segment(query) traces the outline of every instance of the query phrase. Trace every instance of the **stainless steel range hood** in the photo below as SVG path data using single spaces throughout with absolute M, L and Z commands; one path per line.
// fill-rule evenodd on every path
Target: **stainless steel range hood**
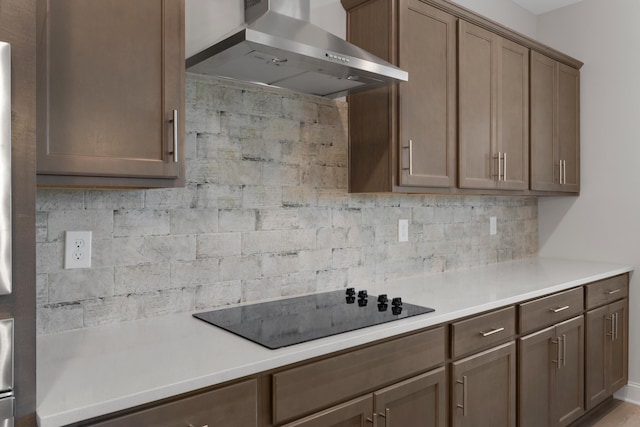
M 314 25 L 309 22 L 310 9 L 309 0 L 245 0 L 245 28 L 186 60 L 187 71 L 200 74 L 212 75 L 284 88 L 299 92 L 333 98 L 408 80 L 408 73 L 381 59 Z

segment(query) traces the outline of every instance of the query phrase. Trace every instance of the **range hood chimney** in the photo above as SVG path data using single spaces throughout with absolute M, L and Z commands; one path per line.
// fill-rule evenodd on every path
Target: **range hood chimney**
M 199 74 L 211 75 L 283 88 L 314 95 L 335 98 L 408 80 L 408 73 L 356 46 L 310 23 L 310 0 L 244 0 L 245 10 L 245 26 L 234 34 L 193 56 L 186 60 L 187 71 Z

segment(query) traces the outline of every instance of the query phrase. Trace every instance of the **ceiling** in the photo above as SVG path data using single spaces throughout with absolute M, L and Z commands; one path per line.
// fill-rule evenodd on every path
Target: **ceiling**
M 512 0 L 512 1 L 533 13 L 533 14 L 538 15 L 543 13 L 570 5 L 581 1 L 583 0 Z

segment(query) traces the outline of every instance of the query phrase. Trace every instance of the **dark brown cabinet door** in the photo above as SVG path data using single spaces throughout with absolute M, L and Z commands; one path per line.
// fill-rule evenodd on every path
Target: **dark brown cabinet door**
M 459 24 L 459 85 L 460 89 L 459 124 L 460 140 L 459 187 L 466 188 L 524 190 L 528 188 L 529 170 L 529 49 L 505 39 L 493 33 L 461 20 Z
M 612 304 L 609 307 L 610 314 L 613 318 L 613 337 L 611 340 L 611 351 L 608 366 L 609 364 L 609 393 L 612 394 L 628 383 L 628 299 L 623 300 Z
M 362 427 L 372 423 L 373 395 L 368 395 L 345 403 L 297 421 L 287 424 L 282 427 Z
M 585 316 L 586 322 L 586 335 L 585 339 L 586 343 L 586 409 L 589 410 L 595 407 L 599 403 L 605 400 L 609 395 L 607 361 L 609 357 L 607 353 L 610 348 L 612 325 L 608 306 L 604 306 L 597 309 L 587 312 Z
M 447 406 L 446 393 L 446 384 L 447 380 L 444 368 L 440 368 L 425 374 L 421 375 L 386 388 L 374 393 L 374 412 L 378 420 L 377 426 L 410 427 L 414 426 L 429 427 L 445 427 Z
M 519 420 L 519 427 L 556 426 L 566 426 L 584 414 L 584 317 L 580 316 L 520 338 L 519 343 L 518 368 L 519 380 L 518 394 Z
M 173 186 L 180 177 L 183 157 L 181 148 L 184 132 L 184 0 L 109 0 L 103 1 L 71 0 L 45 0 L 39 12 L 39 23 L 44 36 L 38 47 L 39 81 L 44 82 L 39 90 L 38 113 L 39 117 L 38 132 L 37 167 L 40 183 L 62 182 L 59 176 L 96 177 L 161 178 L 169 182 L 157 186 Z M 69 182 L 77 184 L 84 181 L 70 178 Z M 96 178 L 84 182 L 100 182 Z
M 218 425 L 228 427 L 249 427 L 258 425 L 257 416 L 257 380 L 250 380 L 244 382 L 179 400 L 110 420 L 89 425 L 96 427 L 134 427 L 147 426 L 162 427 Z
M 580 316 L 556 325 L 556 337 L 559 357 L 555 373 L 555 386 L 551 397 L 554 417 L 552 426 L 566 426 L 581 416 L 584 412 L 584 317 Z
M 520 427 L 538 427 L 551 425 L 551 397 L 553 385 L 551 374 L 557 367 L 557 344 L 554 326 L 519 339 L 518 364 L 518 376 L 519 380 L 518 393 L 518 415 Z
M 557 111 L 558 117 L 557 121 L 558 131 L 558 146 L 559 152 L 558 157 L 562 162 L 561 190 L 567 192 L 579 192 L 580 186 L 580 155 L 579 151 L 580 129 L 580 121 L 579 98 L 580 93 L 579 76 L 579 71 L 563 64 L 558 64 L 558 106 Z
M 498 90 L 497 143 L 498 159 L 502 164 L 498 171 L 502 176 L 498 181 L 499 188 L 513 190 L 527 190 L 529 185 L 529 49 L 500 37 Z
M 498 101 L 497 90 L 498 80 L 497 67 L 499 44 L 499 36 L 460 19 L 459 24 L 459 143 L 459 187 L 464 188 L 496 188 L 498 159 L 494 155 L 496 143 L 496 116 Z
M 400 8 L 399 50 L 399 66 L 409 72 L 410 80 L 400 84 L 400 133 L 399 156 L 400 185 L 431 187 L 455 187 L 456 169 L 456 18 L 417 0 L 402 0 Z
M 628 377 L 628 298 L 617 302 L 586 312 L 586 402 L 587 410 L 591 409 L 611 395 L 627 383 Z
M 472 427 L 501 426 L 508 427 L 516 425 L 516 342 L 512 342 L 452 363 L 451 395 L 452 427 Z
M 579 95 L 580 97 L 579 71 L 535 52 L 531 52 L 531 190 L 545 191 L 580 192 L 580 137 L 579 132 L 580 120 Z

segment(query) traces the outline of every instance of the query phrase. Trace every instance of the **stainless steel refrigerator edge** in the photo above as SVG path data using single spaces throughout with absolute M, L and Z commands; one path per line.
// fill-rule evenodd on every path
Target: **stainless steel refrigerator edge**
M 0 42 L 0 295 L 6 295 L 12 293 L 12 249 L 11 200 L 11 49 L 8 43 Z M 14 386 L 14 348 L 13 344 L 14 330 L 14 319 L 2 319 L 0 323 L 0 427 L 12 427 L 15 407 Z
M 0 42 L 0 295 L 10 294 L 12 290 L 12 231 L 11 208 L 11 49 L 8 43 Z

